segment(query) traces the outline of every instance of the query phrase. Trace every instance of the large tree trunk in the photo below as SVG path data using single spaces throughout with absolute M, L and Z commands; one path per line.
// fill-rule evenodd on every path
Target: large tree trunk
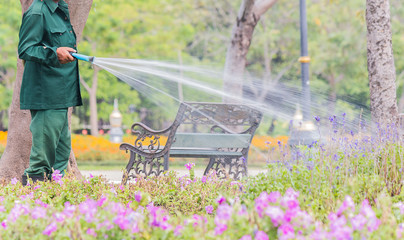
M 231 42 L 228 48 L 224 72 L 224 83 L 223 88 L 229 93 L 228 97 L 223 98 L 223 102 L 233 102 L 242 97 L 242 89 L 243 77 L 246 64 L 246 57 L 251 43 L 254 30 L 261 16 L 278 1 L 276 0 L 243 0 L 242 4 L 240 7 L 236 22 L 233 28 L 232 33 Z
M 396 98 L 396 89 L 395 80 L 396 76 L 395 69 L 392 46 L 392 38 L 390 18 L 390 11 L 389 0 L 367 0 L 366 18 L 367 24 L 367 42 L 368 68 L 370 92 L 371 113 L 373 122 L 382 124 L 383 125 L 390 123 L 397 123 L 397 118 L 398 114 Z
M 17 74 L 14 89 L 12 103 L 10 107 L 10 118 L 8 132 L 7 145 L 0 161 L 0 178 L 5 179 L 10 179 L 14 177 L 20 178 L 24 171 L 29 166 L 29 156 L 32 143 L 32 136 L 29 130 L 29 126 L 31 119 L 29 111 L 24 111 L 20 110 L 20 91 L 23 72 L 24 68 L 20 58 L 17 62 Z M 80 39 L 92 4 L 92 0 L 66 0 L 69 6 L 69 10 L 72 24 L 77 35 L 77 39 Z M 68 171 L 72 172 L 76 177 L 81 177 L 74 155 L 72 150 L 69 160 Z M 31 4 L 33 0 L 20 0 L 22 8 L 22 12 L 25 12 Z M 69 109 L 69 126 L 70 122 L 72 109 Z

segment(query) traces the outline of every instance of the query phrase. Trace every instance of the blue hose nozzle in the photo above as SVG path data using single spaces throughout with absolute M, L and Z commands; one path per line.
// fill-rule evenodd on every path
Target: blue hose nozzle
M 70 54 L 74 57 L 79 60 L 81 60 L 85 61 L 90 62 L 92 63 L 94 59 L 94 57 L 92 56 L 87 56 L 85 55 L 72 52 Z

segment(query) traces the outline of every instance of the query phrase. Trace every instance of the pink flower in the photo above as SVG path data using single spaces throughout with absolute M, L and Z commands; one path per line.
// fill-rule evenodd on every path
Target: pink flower
M 282 224 L 278 229 L 278 235 L 280 235 L 280 239 L 291 239 L 295 237 L 295 233 L 293 228 L 290 224 L 286 223 L 287 224 Z
M 227 230 L 227 225 L 225 224 L 218 224 L 215 229 L 215 235 L 220 235 L 225 231 Z
M 15 177 L 11 179 L 11 184 L 14 185 L 15 185 L 19 182 Z
M 262 231 L 258 231 L 255 236 L 255 240 L 269 240 L 269 239 L 268 235 L 264 232 Z
M 252 240 L 252 239 L 251 235 L 244 235 L 243 237 L 238 240 Z
M 114 219 L 114 223 L 119 226 L 120 229 L 123 230 L 128 229 L 130 225 L 130 224 L 129 220 L 124 217 L 126 216 L 119 214 L 121 215 L 119 215 Z
M 41 207 L 34 207 L 34 208 L 31 213 L 33 219 L 44 218 L 46 218 L 46 209 L 45 209 Z
M 49 205 L 43 202 L 39 199 L 37 199 L 36 198 L 35 203 L 45 208 L 49 207 L 47 206 Z
M 195 165 L 194 163 L 188 163 L 183 166 L 185 166 L 187 170 L 191 170 Z
M 232 215 L 233 208 L 226 204 L 223 204 L 218 206 L 216 213 L 215 221 L 218 220 L 222 220 L 226 221 L 230 220 L 230 219 Z
M 55 222 L 51 222 L 53 223 L 49 224 L 43 232 L 44 235 L 48 235 L 49 236 L 54 232 L 57 230 L 57 224 Z
M 363 215 L 359 214 L 355 216 L 351 219 L 351 225 L 352 223 L 353 230 L 358 230 L 358 231 L 362 230 L 365 225 L 366 225 L 367 221 L 367 220 Z
M 1 222 L 1 226 L 5 229 L 7 228 L 7 220 L 4 220 Z
M 204 174 L 204 176 L 202 176 L 201 181 L 202 183 L 206 183 L 207 182 L 207 178 Z
M 182 233 L 182 231 L 184 227 L 181 225 L 177 225 L 177 226 L 174 231 L 174 236 L 180 236 Z
M 88 228 L 86 232 L 88 235 L 95 237 L 97 237 L 97 235 L 94 229 L 92 228 Z
M 139 191 L 137 191 L 135 195 L 135 199 L 137 202 L 141 202 L 142 198 L 141 192 Z
M 194 214 L 192 218 L 193 218 L 194 222 L 193 226 L 196 227 L 200 226 L 198 225 L 203 225 L 207 223 L 207 219 L 204 217 L 197 214 Z
M 6 210 L 4 206 L 0 205 L 0 212 L 4 212 Z
M 216 200 L 216 202 L 220 205 L 226 202 L 226 198 L 222 197 L 224 196 L 219 196 Z
M 79 209 L 82 214 L 84 214 L 86 222 L 93 222 L 95 216 L 97 212 L 97 203 L 96 201 L 91 199 L 87 199 L 84 203 L 83 201 L 79 206 Z
M 265 211 L 265 214 L 270 217 L 274 226 L 279 226 L 277 225 L 282 224 L 284 217 L 284 213 L 279 207 L 275 206 L 268 206 Z
M 214 209 L 212 205 L 209 205 L 205 207 L 206 213 L 208 214 L 212 214 Z
M 97 206 L 100 207 L 102 206 L 107 199 L 107 197 L 103 195 L 102 195 L 98 201 L 97 202 Z
M 74 216 L 74 212 L 76 211 L 76 206 L 72 205 L 68 202 L 65 202 L 64 207 L 65 207 L 63 213 L 66 217 L 71 218 Z
M 353 213 L 355 210 L 355 205 L 351 197 L 350 196 L 346 196 L 344 202 L 343 202 L 341 207 L 338 209 L 337 214 L 339 216 L 344 212 L 347 210 L 351 210 Z
M 65 215 L 61 213 L 55 213 L 54 212 L 53 217 L 57 222 L 64 222 L 65 218 Z
M 62 182 L 61 180 L 63 176 L 64 175 L 60 174 L 60 171 L 59 170 L 55 170 L 52 174 L 52 178 L 54 182 L 55 180 L 55 182 L 60 184 L 61 186 Z
M 273 192 L 272 191 L 269 195 L 267 200 L 272 203 L 276 203 L 280 198 L 281 197 L 281 193 L 277 191 Z

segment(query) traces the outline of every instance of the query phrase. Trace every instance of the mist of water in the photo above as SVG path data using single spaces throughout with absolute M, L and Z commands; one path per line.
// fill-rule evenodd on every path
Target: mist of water
M 178 107 L 179 103 L 185 101 L 212 102 L 220 102 L 224 98 L 233 100 L 238 103 L 250 105 L 259 110 L 266 116 L 272 118 L 274 117 L 282 121 L 288 121 L 292 120 L 298 104 L 303 105 L 307 105 L 307 103 L 301 103 L 301 91 L 300 86 L 291 86 L 280 83 L 264 82 L 260 79 L 249 76 L 241 78 L 235 75 L 234 80 L 243 79 L 247 86 L 244 90 L 243 96 L 236 96 L 226 89 L 222 89 L 223 77 L 223 71 L 206 67 L 200 67 L 186 66 L 173 63 L 133 59 L 95 58 L 93 63 L 111 73 L 121 80 L 131 86 L 141 94 L 161 107 L 162 111 L 168 109 L 173 112 L 173 109 L 167 106 Z M 346 128 L 357 131 L 362 120 L 369 119 L 369 112 L 368 108 L 356 104 L 351 101 L 343 100 L 339 99 L 337 104 L 328 99 L 328 96 L 320 89 L 315 89 L 311 88 L 311 101 L 309 106 L 312 115 L 308 118 L 315 122 L 314 116 L 319 116 L 324 119 L 323 124 L 330 115 L 334 115 L 338 118 L 346 114 L 344 121 Z M 335 112 L 330 113 L 329 106 L 336 106 Z

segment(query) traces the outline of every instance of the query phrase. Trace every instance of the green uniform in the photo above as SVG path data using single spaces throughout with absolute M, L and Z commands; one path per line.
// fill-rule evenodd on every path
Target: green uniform
M 53 167 L 63 173 L 67 166 L 71 145 L 70 134 L 67 121 L 67 107 L 82 105 L 79 82 L 78 61 L 65 64 L 59 62 L 56 51 L 60 47 L 70 47 L 76 50 L 76 36 L 71 24 L 67 4 L 62 0 L 57 3 L 51 0 L 34 0 L 28 10 L 24 13 L 20 30 L 18 50 L 19 57 L 25 61 L 25 66 L 20 95 L 20 108 L 31 110 L 32 121 L 30 127 L 33 137 L 33 143 L 30 158 L 30 166 L 23 174 L 36 175 L 50 174 Z

